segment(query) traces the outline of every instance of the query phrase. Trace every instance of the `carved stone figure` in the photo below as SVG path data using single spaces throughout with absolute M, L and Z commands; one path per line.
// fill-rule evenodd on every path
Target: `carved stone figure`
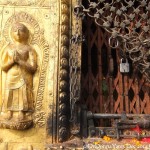
M 29 31 L 27 27 L 24 24 L 20 23 L 15 23 L 12 28 L 10 34 L 12 38 L 12 42 L 6 46 L 4 50 L 3 51 L 1 58 L 1 68 L 6 74 L 5 89 L 1 89 L 4 90 L 3 98 L 3 102 L 4 104 L 2 109 L 4 113 L 0 116 L 4 119 L 7 120 L 16 120 L 23 121 L 27 120 L 27 114 L 34 111 L 33 89 L 33 77 L 35 72 L 37 68 L 37 55 L 35 50 L 30 46 L 28 42 L 29 36 Z

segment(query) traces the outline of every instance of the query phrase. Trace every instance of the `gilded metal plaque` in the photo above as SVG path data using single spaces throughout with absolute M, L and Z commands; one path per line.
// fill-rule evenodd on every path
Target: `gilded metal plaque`
M 6 0 L 2 0 L 0 3 L 0 55 L 0 95 L 0 131 L 1 133 L 0 138 L 1 140 L 0 149 L 11 150 L 32 149 L 43 150 L 45 141 L 52 142 L 55 135 L 51 126 L 56 119 L 54 112 L 56 112 L 56 94 L 57 84 L 58 64 L 59 32 L 59 1 L 51 0 L 32 0 L 28 1 Z M 46 122 L 50 122 L 49 126 Z

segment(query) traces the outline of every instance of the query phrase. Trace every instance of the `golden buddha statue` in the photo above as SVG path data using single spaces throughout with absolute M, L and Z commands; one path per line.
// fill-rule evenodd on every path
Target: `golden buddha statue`
M 28 42 L 29 36 L 29 31 L 27 27 L 23 24 L 21 23 L 18 23 L 14 24 L 11 30 L 12 42 L 6 46 L 4 50 L 3 51 L 1 58 L 1 68 L 6 74 L 5 89 L 1 89 L 4 90 L 3 99 L 4 103 L 3 110 L 5 113 L 3 114 L 3 118 L 10 120 L 14 118 L 16 118 L 19 120 L 24 120 L 26 117 L 26 113 L 29 112 L 33 112 L 34 108 L 33 91 L 33 76 L 36 71 L 37 67 L 37 54 L 35 50 L 30 46 Z M 17 115 L 13 115 L 16 114 L 17 112 Z

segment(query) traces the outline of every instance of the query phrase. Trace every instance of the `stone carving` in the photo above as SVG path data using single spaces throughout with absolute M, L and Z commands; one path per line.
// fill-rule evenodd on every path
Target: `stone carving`
M 10 129 L 11 128 L 20 128 L 20 126 L 22 126 L 21 128 L 26 128 L 26 125 L 30 125 L 32 123 L 31 114 L 32 114 L 34 110 L 33 93 L 33 76 L 37 68 L 37 56 L 36 52 L 28 43 L 29 35 L 29 31 L 27 27 L 23 24 L 21 23 L 15 23 L 12 28 L 11 30 L 12 42 L 7 45 L 4 49 L 1 56 L 1 67 L 2 71 L 6 73 L 6 79 L 3 90 L 4 92 L 2 96 L 2 100 L 3 106 L 2 104 L 1 121 L 1 126 L 3 127 L 6 125 L 9 129 L 9 125 L 11 125 Z

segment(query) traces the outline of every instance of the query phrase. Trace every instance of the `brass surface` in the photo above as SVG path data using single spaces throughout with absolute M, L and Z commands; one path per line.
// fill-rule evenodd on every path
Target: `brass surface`
M 12 42 L 7 45 L 1 52 L 1 56 L 2 82 L 4 77 L 6 80 L 2 89 L 4 95 L 2 95 L 2 102 L 1 109 L 2 107 L 0 118 L 0 123 L 1 127 L 7 127 L 11 129 L 27 129 L 25 128 L 32 124 L 32 114 L 34 110 L 33 88 L 33 77 L 35 72 L 37 68 L 37 55 L 35 50 L 29 45 L 28 41 L 29 35 L 29 31 L 26 26 L 21 23 L 15 23 L 12 28 L 11 30 L 12 38 Z M 17 116 L 15 116 L 15 113 L 17 113 Z
M 28 79 L 28 84 L 32 84 L 30 85 L 31 90 L 27 92 L 26 89 L 22 95 L 14 93 L 17 91 L 13 91 L 13 95 L 12 97 L 12 93 L 9 93 L 10 99 L 8 99 L 3 95 L 6 95 L 6 85 L 11 92 L 15 89 L 19 90 L 23 90 L 27 88 L 22 86 L 24 86 L 26 82 L 21 81 L 23 75 L 18 73 L 15 67 L 11 74 L 8 75 L 9 69 L 4 67 L 5 62 L 6 61 L 1 61 L 0 74 L 0 124 L 2 125 L 0 129 L 0 150 L 44 150 L 46 142 L 52 143 L 55 136 L 54 130 L 57 127 L 52 125 L 56 122 L 56 108 L 57 84 L 59 44 L 59 21 L 60 13 L 59 15 L 60 4 L 59 6 L 60 1 L 52 0 L 32 0 L 28 1 L 8 0 L 0 0 L 0 51 L 1 57 L 5 60 L 4 51 L 8 52 L 12 50 L 20 51 L 14 55 L 13 59 L 10 57 L 11 60 L 16 62 L 16 66 L 19 65 L 19 59 L 26 60 L 32 57 L 32 60 L 29 68 L 24 70 L 26 72 L 24 77 Z M 27 33 L 23 31 L 26 27 L 29 31 L 28 44 L 26 42 L 20 45 L 20 40 L 18 43 L 18 36 L 14 37 L 11 33 L 12 25 L 16 27 L 15 21 L 24 25 L 22 33 L 24 39 Z M 16 73 L 22 76 L 15 78 L 11 75 Z M 32 121 L 32 126 L 29 125 L 29 130 L 26 121 Z M 18 108 L 22 107 L 21 109 L 17 109 L 11 106 L 15 103 Z M 25 60 L 22 64 L 27 66 L 27 62 Z M 23 102 L 21 106 L 17 101 Z M 4 104 L 8 105 L 11 107 L 4 107 Z M 8 84 L 9 78 L 10 80 L 12 84 Z M 30 50 L 34 52 L 30 55 Z M 32 97 L 28 98 L 33 94 L 33 102 Z M 20 27 L 16 29 L 22 30 Z M 30 77 L 27 72 L 30 72 Z M 29 98 L 31 102 L 29 105 Z M 13 44 L 11 49 L 11 43 Z M 32 66 L 36 66 L 31 69 Z M 20 125 L 26 126 L 24 127 L 18 125 Z M 49 125 L 46 123 L 49 122 Z M 29 70 L 33 70 L 31 72 Z M 13 99 L 14 95 L 15 99 Z M 3 114 L 7 113 L 7 115 Z

